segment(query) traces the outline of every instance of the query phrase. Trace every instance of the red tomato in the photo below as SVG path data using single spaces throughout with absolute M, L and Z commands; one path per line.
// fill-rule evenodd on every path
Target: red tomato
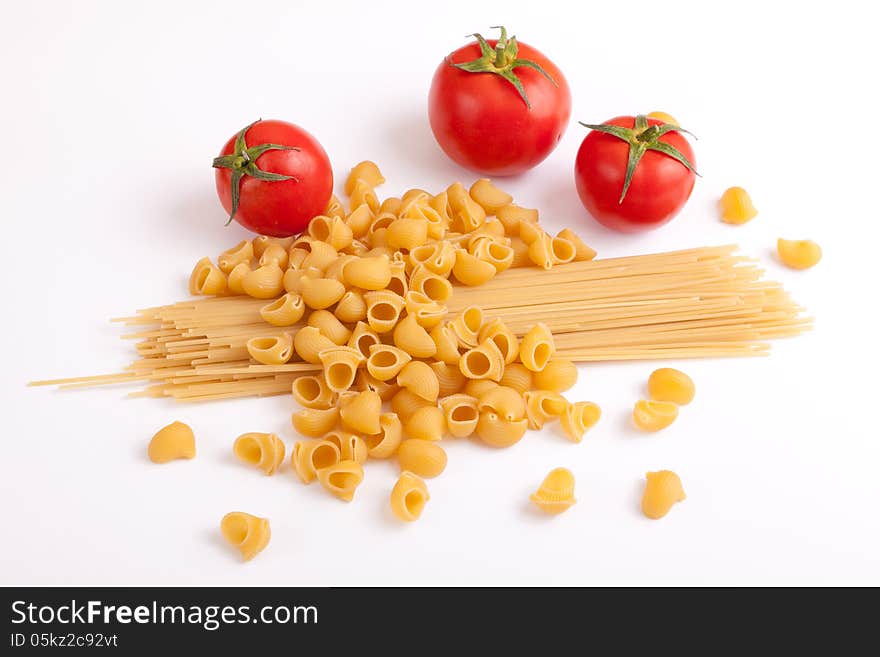
M 553 151 L 567 127 L 571 109 L 571 96 L 566 80 L 561 71 L 539 51 L 523 43 L 517 44 L 514 36 L 507 40 L 503 27 L 501 39 L 486 41 L 477 34 L 478 41 L 456 50 L 441 63 L 434 74 L 429 95 L 429 119 L 436 140 L 445 153 L 460 165 L 486 175 L 497 176 L 516 175 L 536 166 Z M 522 93 L 515 87 L 514 79 L 521 83 Z
M 635 128 L 637 118 L 632 116 L 621 116 L 607 121 L 601 126 L 586 126 L 593 128 L 583 141 L 578 152 L 575 165 L 575 176 L 578 193 L 585 208 L 594 218 L 607 227 L 630 233 L 657 227 L 669 221 L 680 211 L 691 194 L 695 181 L 694 154 L 688 142 L 675 126 L 653 119 L 645 119 L 642 132 Z M 628 159 L 631 148 L 644 150 L 632 173 L 630 183 L 622 199 L 626 177 Z M 626 129 L 617 136 L 603 132 L 603 126 L 616 126 Z M 672 147 L 688 164 L 675 157 L 668 147 Z M 622 138 L 629 133 L 630 140 Z
M 243 226 L 257 233 L 277 237 L 289 236 L 304 230 L 311 219 L 325 210 L 332 194 L 333 178 L 330 162 L 322 146 L 308 132 L 293 124 L 276 120 L 261 120 L 247 127 L 227 142 L 214 162 L 217 193 L 225 210 Z

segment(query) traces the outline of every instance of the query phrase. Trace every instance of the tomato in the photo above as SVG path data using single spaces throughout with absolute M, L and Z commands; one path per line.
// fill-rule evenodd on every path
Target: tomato
M 642 116 L 621 116 L 610 120 L 601 125 L 584 125 L 592 130 L 584 139 L 576 157 L 575 176 L 578 193 L 585 208 L 594 218 L 607 227 L 629 233 L 657 227 L 671 220 L 682 208 L 692 192 L 696 175 L 694 153 L 678 126 Z M 635 161 L 630 163 L 631 150 Z
M 231 217 L 245 227 L 257 233 L 277 237 L 289 236 L 304 230 L 311 219 L 325 210 L 332 194 L 333 178 L 330 162 L 320 143 L 306 131 L 293 124 L 276 120 L 260 120 L 248 126 L 227 142 L 214 162 L 217 193 L 224 208 Z
M 571 108 L 571 97 L 566 79 L 556 65 L 536 49 L 507 37 L 505 28 L 501 28 L 501 39 L 487 41 L 476 33 L 477 41 L 455 51 L 441 63 L 434 74 L 429 95 L 429 119 L 436 140 L 445 153 L 459 164 L 485 175 L 496 176 L 516 175 L 534 167 L 546 158 L 558 144 L 568 124 Z

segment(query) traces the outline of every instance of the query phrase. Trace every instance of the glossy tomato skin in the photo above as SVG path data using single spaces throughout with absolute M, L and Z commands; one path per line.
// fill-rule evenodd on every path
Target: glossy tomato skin
M 661 226 L 673 218 L 682 208 L 691 194 L 695 180 L 695 174 L 673 158 L 662 153 L 649 150 L 644 154 L 635 171 L 623 203 L 618 203 L 624 182 L 629 146 L 626 142 L 607 134 L 591 131 L 582 142 L 576 158 L 575 177 L 578 193 L 585 208 L 597 221 L 610 228 L 627 233 L 633 233 Z M 665 134 L 660 140 L 675 147 L 696 167 L 693 150 L 682 134 L 674 131 Z M 604 123 L 629 128 L 634 127 L 635 119 L 631 116 L 620 116 Z M 649 125 L 657 125 L 663 122 L 648 118 Z
M 246 145 L 250 147 L 265 143 L 294 146 L 301 150 L 270 150 L 257 157 L 256 164 L 263 171 L 292 176 L 297 180 L 264 181 L 248 176 L 242 177 L 240 185 L 240 202 L 234 219 L 246 228 L 257 233 L 277 237 L 289 236 L 304 230 L 312 218 L 324 212 L 332 195 L 333 175 L 329 158 L 320 143 L 306 131 L 291 123 L 275 120 L 264 120 L 253 125 L 246 133 Z M 231 182 L 231 169 L 217 167 L 215 174 L 217 193 L 225 210 L 229 213 L 232 207 Z M 236 134 L 224 146 L 220 155 L 233 153 Z
M 557 66 L 536 49 L 520 42 L 518 58 L 531 60 L 542 66 L 558 83 L 556 87 L 537 71 L 526 67 L 517 67 L 513 71 L 521 80 L 531 105 L 529 109 L 513 85 L 498 75 L 491 73 L 470 73 L 456 68 L 447 62 L 463 63 L 480 57 L 480 49 L 476 43 L 467 45 L 454 52 L 438 66 L 433 78 L 429 95 L 429 119 L 436 140 L 445 153 L 458 164 L 488 176 L 508 176 L 520 174 L 536 166 L 552 152 L 565 132 L 571 114 L 571 98 L 567 81 Z M 489 39 L 489 44 L 494 48 L 497 42 Z

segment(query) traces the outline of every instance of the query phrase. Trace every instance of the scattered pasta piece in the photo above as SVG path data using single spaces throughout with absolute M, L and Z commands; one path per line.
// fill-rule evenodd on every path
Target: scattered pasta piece
M 577 368 L 570 360 L 562 358 L 551 358 L 542 370 L 534 373 L 534 384 L 536 388 L 543 390 L 547 390 L 561 393 L 573 387 L 578 379 L 578 372 Z
M 677 120 L 671 115 L 665 112 L 661 111 L 653 111 L 647 114 L 647 118 L 652 118 L 665 123 L 679 127 L 680 125 Z
M 758 213 L 748 193 L 741 187 L 730 187 L 722 195 L 719 202 L 722 221 L 729 224 L 743 224 L 754 218 Z
M 400 475 L 391 492 L 390 499 L 392 511 L 401 520 L 411 522 L 419 519 L 426 503 L 430 498 L 426 484 L 419 476 L 405 470 Z
M 295 443 L 291 456 L 291 464 L 295 472 L 306 485 L 317 479 L 318 472 L 337 464 L 341 459 L 341 454 L 338 446 L 333 441 L 317 440 L 315 441 L 302 441 Z
M 646 483 L 641 504 L 642 511 L 647 518 L 658 519 L 666 515 L 675 503 L 683 501 L 686 497 L 680 478 L 676 473 L 668 470 L 646 473 Z
M 239 436 L 234 442 L 233 451 L 238 459 L 263 471 L 267 475 L 274 474 L 285 458 L 285 447 L 283 442 L 277 435 L 270 433 L 247 433 Z
M 265 518 L 261 518 L 244 512 L 232 512 L 225 515 L 221 521 L 220 527 L 222 535 L 227 542 L 238 550 L 245 561 L 251 560 L 268 545 L 271 535 L 269 520 Z
M 551 515 L 556 515 L 560 514 L 575 504 L 576 500 L 574 496 L 575 479 L 573 474 L 567 468 L 556 468 L 547 475 L 536 492 L 532 494 L 530 499 L 544 512 Z
M 195 457 L 196 453 L 194 433 L 189 426 L 179 421 L 175 421 L 159 430 L 151 439 L 148 448 L 148 456 L 153 463 L 166 463 L 173 460 L 182 459 L 191 459 Z
M 673 368 L 661 368 L 652 372 L 648 381 L 648 390 L 651 400 L 670 402 L 680 406 L 689 404 L 693 400 L 695 393 L 695 387 L 691 378 L 685 373 Z
M 639 400 L 635 405 L 633 411 L 633 420 L 636 427 L 644 431 L 653 432 L 661 430 L 669 426 L 678 417 L 678 407 L 675 403 L 664 401 L 659 401 Z
M 817 264 L 821 259 L 822 253 L 821 247 L 816 243 L 810 240 L 790 240 L 779 238 L 777 242 L 777 249 L 779 257 L 782 263 L 791 268 L 801 270 L 810 268 Z
M 447 456 L 445 450 L 435 441 L 413 438 L 402 441 L 398 449 L 398 458 L 401 471 L 408 471 L 425 478 L 431 478 L 441 475 L 447 464 Z
M 597 423 L 601 416 L 601 410 L 597 405 L 591 402 L 578 402 L 573 404 L 568 404 L 560 419 L 563 430 L 569 439 L 577 443 L 581 442 L 584 433 Z
M 352 460 L 344 460 L 317 471 L 318 480 L 325 489 L 337 498 L 347 502 L 352 500 L 358 486 L 362 483 L 364 476 L 362 464 Z

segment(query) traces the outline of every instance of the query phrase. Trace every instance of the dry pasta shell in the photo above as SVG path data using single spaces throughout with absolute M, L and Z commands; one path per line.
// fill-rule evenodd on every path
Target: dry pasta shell
M 303 317 L 305 310 L 305 305 L 301 297 L 297 294 L 286 293 L 284 295 L 264 306 L 260 310 L 260 315 L 266 322 L 275 326 L 284 327 L 294 325 Z
M 427 330 L 430 331 L 442 323 L 446 316 L 447 312 L 446 307 L 430 299 L 425 295 L 412 289 L 405 296 L 405 301 L 407 313 L 415 316 L 417 322 Z
M 242 262 L 235 266 L 229 273 L 227 277 L 227 290 L 229 294 L 236 295 L 244 295 L 243 279 L 251 270 L 249 263 Z
M 391 278 L 391 269 L 389 257 L 383 255 L 358 258 L 347 262 L 343 271 L 343 275 L 349 284 L 365 290 L 381 290 L 386 288 Z
M 388 458 L 396 454 L 398 448 L 402 440 L 402 424 L 396 413 L 382 413 L 379 418 L 380 426 L 380 432 L 373 435 L 365 435 L 363 437 L 368 449 L 368 455 L 372 458 Z
M 475 432 L 479 417 L 476 399 L 465 394 L 454 394 L 440 400 L 440 407 L 444 414 L 447 430 L 450 435 L 457 438 L 461 438 L 469 436 Z
M 436 401 L 439 394 L 439 382 L 436 375 L 430 365 L 422 361 L 410 361 L 404 365 L 397 377 L 397 384 L 401 387 L 409 390 L 418 396 L 429 401 Z
M 463 375 L 470 379 L 489 379 L 496 382 L 500 381 L 504 371 L 504 357 L 493 340 L 487 339 L 476 348 L 470 349 L 463 354 L 458 364 Z
M 357 370 L 364 361 L 363 355 L 356 349 L 346 346 L 335 346 L 319 352 L 318 356 L 324 368 L 324 377 L 328 387 L 334 392 L 340 393 L 349 389 L 354 382 Z
M 557 237 L 551 238 L 551 251 L 553 255 L 554 264 L 566 264 L 573 261 L 576 256 L 576 249 L 574 244 L 565 238 Z
M 349 204 L 352 209 L 364 204 L 368 205 L 373 212 L 378 211 L 379 203 L 373 188 L 368 183 L 361 179 L 356 179 L 353 184 L 352 190 L 350 196 Z
M 317 327 L 307 326 L 298 330 L 294 336 L 293 340 L 295 352 L 305 361 L 314 364 L 320 364 L 321 360 L 319 356 L 321 352 L 336 346 L 330 339 L 323 335 Z
M 338 302 L 333 314 L 343 322 L 352 323 L 359 322 L 366 319 L 367 307 L 363 294 L 359 291 L 355 290 L 348 290 Z
M 521 440 L 529 426 L 526 419 L 511 421 L 505 420 L 493 411 L 485 411 L 480 414 L 475 433 L 484 443 L 494 447 L 509 447 Z
M 588 246 L 569 228 L 565 228 L 558 233 L 557 237 L 568 241 L 575 247 L 575 254 L 573 261 L 577 262 L 593 260 L 597 255 L 596 251 Z
M 339 415 L 344 426 L 353 431 L 368 434 L 377 434 L 381 431 L 380 418 L 382 401 L 378 393 L 371 390 L 367 390 L 355 394 L 351 399 L 340 403 Z
M 283 283 L 284 272 L 275 261 L 273 261 L 252 271 L 247 272 L 242 279 L 241 283 L 245 294 L 254 298 L 263 299 L 271 299 L 280 295 L 285 289 Z
M 632 416 L 635 426 L 644 431 L 652 432 L 661 430 L 672 424 L 678 415 L 678 407 L 675 403 L 662 401 L 639 400 L 634 407 Z
M 548 514 L 555 515 L 562 513 L 576 503 L 574 492 L 575 480 L 573 474 L 565 468 L 556 468 L 546 476 L 538 490 L 532 494 L 531 499 L 541 510 Z
M 364 298 L 367 305 L 366 320 L 369 326 L 378 333 L 386 333 L 394 329 L 397 325 L 405 303 L 402 297 L 389 290 L 366 292 Z
M 480 260 L 492 264 L 498 274 L 510 268 L 514 260 L 515 254 L 513 247 L 490 238 L 485 238 L 479 240 L 471 254 Z
M 435 441 L 411 438 L 403 441 L 400 445 L 397 453 L 401 471 L 408 471 L 425 478 L 432 478 L 441 474 L 447 465 L 447 456 L 445 450 Z
M 526 220 L 521 220 L 518 224 L 518 236 L 526 245 L 530 246 L 534 243 L 542 239 L 546 234 L 544 230 L 535 222 L 531 222 Z
M 524 208 L 511 203 L 497 210 L 495 214 L 497 219 L 501 222 L 505 229 L 505 233 L 509 236 L 515 236 L 519 234 L 520 221 L 533 224 L 537 224 L 539 220 L 539 215 L 538 210 L 534 209 Z
M 387 244 L 391 247 L 397 249 L 411 249 L 423 244 L 428 240 L 428 221 L 424 219 L 397 218 L 388 227 L 386 235 Z
M 510 204 L 513 200 L 512 196 L 496 187 L 488 178 L 482 178 L 474 182 L 469 191 L 470 196 L 482 207 L 487 215 L 495 215 L 501 208 Z
M 300 279 L 299 287 L 299 291 L 304 301 L 308 307 L 316 310 L 325 309 L 331 306 L 340 300 L 346 291 L 344 285 L 338 281 L 330 278 L 313 278 L 305 276 Z
M 397 324 L 393 332 L 393 341 L 396 346 L 417 358 L 430 358 L 435 355 L 437 347 L 433 340 L 425 328 L 417 323 L 415 316 L 408 315 Z
M 189 284 L 189 290 L 191 294 L 212 295 L 223 295 L 227 290 L 227 281 L 226 276 L 223 271 L 212 263 L 209 258 L 204 257 L 197 262 L 190 277 Z
M 479 343 L 489 338 L 496 344 L 503 355 L 505 364 L 510 364 L 517 360 L 519 353 L 519 342 L 514 334 L 501 319 L 496 318 L 482 327 L 479 332 L 478 337 Z
M 236 245 L 222 252 L 218 258 L 218 264 L 219 268 L 223 273 L 228 274 L 237 266 L 243 263 L 249 265 L 254 256 L 253 246 L 250 240 L 243 240 Z
M 532 372 L 520 363 L 512 363 L 505 366 L 504 373 L 499 381 L 499 385 L 506 386 L 517 390 L 520 394 L 524 394 L 531 390 L 534 386 Z
M 437 406 L 425 406 L 416 410 L 407 421 L 404 426 L 404 433 L 410 438 L 435 441 L 441 440 L 445 430 L 445 420 L 444 413 Z
M 341 460 L 352 460 L 362 464 L 367 461 L 368 451 L 367 445 L 361 437 L 352 433 L 341 431 L 331 431 L 323 437 L 323 440 L 336 444 L 340 451 Z
M 465 394 L 478 399 L 486 392 L 498 386 L 500 383 L 487 379 L 473 379 L 467 381 L 462 391 Z
M 348 342 L 348 346 L 357 349 L 363 355 L 365 359 L 369 356 L 370 350 L 372 346 L 380 343 L 380 339 L 377 333 L 371 330 L 368 325 L 361 321 L 358 321 L 353 330 Z
M 350 245 L 353 238 L 353 232 L 351 228 L 344 220 L 344 218 L 319 215 L 313 218 L 310 222 L 308 226 L 307 232 L 313 239 L 330 244 L 337 252 L 342 249 Z
M 238 459 L 261 470 L 267 475 L 271 475 L 275 473 L 284 460 L 285 454 L 285 447 L 283 442 L 277 435 L 270 433 L 254 433 L 241 434 L 234 442 L 233 451 Z
M 293 237 L 272 237 L 265 235 L 260 235 L 252 239 L 252 245 L 254 257 L 260 258 L 266 249 L 271 245 L 277 245 L 283 247 L 281 248 L 289 249 L 294 242 L 295 238 Z
M 568 359 L 554 357 L 550 359 L 542 370 L 534 373 L 534 381 L 536 389 L 549 390 L 557 392 L 563 392 L 573 387 L 577 381 L 578 377 L 578 371 L 576 366 Z
M 221 533 L 227 542 L 238 550 L 245 562 L 252 559 L 268 545 L 271 535 L 269 520 L 265 518 L 261 518 L 244 512 L 230 512 L 223 517 L 220 524 Z
M 260 266 L 264 266 L 273 262 L 280 268 L 283 270 L 287 268 L 289 258 L 287 249 L 277 244 L 270 244 L 263 252 L 258 261 Z
M 367 234 L 370 226 L 375 218 L 373 212 L 365 203 L 351 211 L 345 221 L 350 227 L 355 238 L 360 238 Z
M 391 492 L 390 499 L 392 511 L 396 517 L 407 522 L 415 521 L 420 517 L 426 503 L 430 498 L 425 482 L 419 477 L 413 473 L 404 470 L 400 475 Z
M 328 409 L 335 404 L 335 395 L 331 389 L 327 386 L 323 376 L 313 375 L 302 375 L 293 380 L 292 387 L 292 396 L 297 403 L 306 408 L 319 409 Z
M 533 264 L 529 256 L 529 246 L 523 242 L 520 238 L 516 237 L 511 239 L 511 243 L 510 245 L 513 252 L 513 259 L 511 264 L 511 268 L 531 267 Z
M 344 218 L 345 214 L 345 210 L 343 205 L 339 199 L 334 195 L 332 195 L 324 214 L 331 217 L 339 216 Z
M 453 274 L 458 281 L 465 285 L 472 286 L 477 286 L 482 285 L 492 279 L 497 274 L 497 270 L 492 263 L 482 260 L 475 256 L 470 254 L 463 250 L 456 251 L 456 261 L 452 271 Z
M 366 185 L 372 188 L 379 186 L 385 182 L 385 179 L 377 165 L 373 161 L 365 160 L 355 165 L 351 170 L 344 185 L 344 194 L 351 196 L 354 191 L 357 181 L 360 180 Z
M 561 417 L 566 411 L 570 405 L 566 399 L 556 392 L 544 390 L 526 391 L 523 396 L 526 409 L 526 415 L 530 429 L 540 430 L 547 421 Z
M 196 451 L 194 434 L 189 425 L 176 421 L 159 430 L 151 439 L 148 448 L 148 457 L 152 462 L 160 464 L 179 459 L 191 459 L 195 457 Z
M 552 242 L 551 237 L 547 234 L 542 232 L 541 235 L 529 244 L 529 259 L 536 265 L 545 270 L 549 270 L 556 262 L 552 247 Z
M 483 324 L 483 314 L 481 309 L 477 306 L 469 306 L 461 311 L 449 324 L 450 329 L 452 330 L 458 339 L 460 347 L 467 348 L 471 348 L 475 347 L 480 343 L 479 334 Z
M 360 370 L 356 379 L 355 387 L 358 391 L 367 390 L 371 390 L 375 392 L 379 395 L 383 402 L 390 401 L 393 396 L 399 391 L 399 387 L 393 382 L 380 381 L 374 378 L 365 370 Z
M 584 433 L 598 422 L 601 416 L 601 410 L 599 406 L 591 402 L 578 402 L 568 405 L 560 420 L 563 430 L 569 439 L 577 443 L 581 441 Z
M 337 424 L 339 417 L 339 412 L 337 408 L 333 407 L 327 409 L 317 409 L 307 408 L 293 413 L 291 419 L 292 425 L 297 432 L 308 437 L 317 438 L 332 430 Z
M 460 359 L 459 346 L 459 341 L 453 329 L 448 325 L 440 325 L 431 330 L 430 335 L 435 344 L 436 348 L 435 358 L 440 361 L 449 365 L 457 365 Z
M 391 406 L 392 410 L 400 418 L 401 422 L 406 423 L 411 417 L 415 411 L 423 407 L 433 405 L 432 403 L 416 395 L 410 391 L 405 389 L 401 389 L 391 398 Z
M 390 345 L 376 344 L 370 347 L 370 354 L 366 362 L 366 366 L 367 370 L 371 376 L 380 381 L 387 381 L 396 377 L 401 371 L 413 358 L 404 350 Z
M 293 339 L 289 333 L 283 333 L 282 334 L 273 336 L 260 336 L 249 339 L 246 344 L 246 348 L 250 356 L 259 363 L 269 365 L 280 365 L 288 362 L 294 354 L 294 348 Z
M 453 291 L 453 287 L 449 280 L 434 273 L 424 266 L 421 265 L 414 268 L 410 276 L 408 284 L 408 289 L 420 292 L 432 300 L 441 304 L 445 303 L 452 297 Z
M 666 515 L 674 504 L 686 499 L 681 480 L 677 474 L 668 470 L 646 473 L 646 484 L 642 499 L 641 506 L 644 515 L 651 519 L 659 519 Z
M 520 393 L 512 388 L 499 385 L 488 390 L 478 398 L 478 408 L 480 412 L 492 411 L 503 419 L 509 422 L 521 420 L 524 416 L 526 411 L 524 402 Z
M 352 500 L 358 486 L 362 483 L 364 476 L 362 464 L 352 460 L 343 460 L 336 464 L 317 471 L 317 476 L 319 481 L 326 490 L 339 499 L 347 502 Z
M 534 372 L 541 372 L 555 354 L 555 344 L 552 334 L 546 324 L 539 322 L 532 327 L 524 336 L 520 343 L 519 357 L 525 367 Z
M 316 479 L 318 471 L 329 467 L 339 462 L 341 458 L 338 446 L 331 442 L 322 440 L 300 441 L 295 444 L 291 456 L 291 463 L 294 470 L 303 483 L 308 484 Z
M 400 261 L 391 263 L 392 277 L 386 289 L 403 298 L 409 289 L 408 280 L 406 273 L 406 263 Z
M 467 381 L 458 367 L 442 362 L 434 362 L 429 365 L 438 379 L 438 396 L 443 397 L 454 394 L 463 388 Z
M 335 260 L 326 267 L 323 273 L 323 277 L 327 278 L 331 278 L 340 282 L 347 288 L 350 287 L 343 274 L 344 267 L 349 261 L 357 260 L 357 257 L 349 254 L 340 254 Z

